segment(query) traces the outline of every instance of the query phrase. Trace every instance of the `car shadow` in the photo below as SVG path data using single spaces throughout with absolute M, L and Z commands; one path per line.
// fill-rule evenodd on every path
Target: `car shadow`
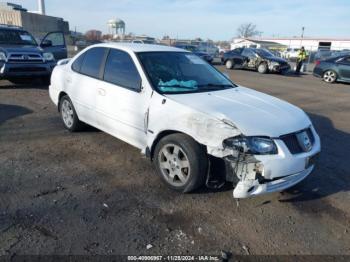
M 298 73 L 294 72 L 296 71 L 290 70 L 286 72 L 281 74 L 282 76 L 289 77 L 301 77 L 307 75 L 309 74 L 307 74 L 302 72 Z
M 33 113 L 34 112 L 22 106 L 12 105 L 0 104 L 0 124 L 1 124 L 13 118 Z
M 21 84 L 15 84 L 5 80 L 3 80 L 1 81 L 0 90 L 18 89 L 41 89 L 46 90 L 48 89 L 48 85 L 45 85 L 39 82 L 35 83 Z
M 322 149 L 314 171 L 310 176 L 300 183 L 284 192 L 283 199 L 279 200 L 281 202 L 300 202 L 313 200 L 323 198 L 338 193 L 350 191 L 350 179 L 349 175 L 350 165 L 349 157 L 350 139 L 350 134 L 337 129 L 329 118 L 311 113 L 309 115 L 321 139 Z

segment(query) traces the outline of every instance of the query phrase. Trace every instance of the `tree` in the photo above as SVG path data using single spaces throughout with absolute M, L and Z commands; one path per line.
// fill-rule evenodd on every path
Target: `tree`
M 256 25 L 252 23 L 245 23 L 240 25 L 237 30 L 238 37 L 245 38 L 253 37 L 261 34 L 263 32 L 258 31 Z

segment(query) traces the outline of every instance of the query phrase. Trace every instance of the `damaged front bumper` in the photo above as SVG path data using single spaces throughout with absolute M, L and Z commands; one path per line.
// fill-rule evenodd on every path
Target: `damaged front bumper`
M 276 64 L 270 63 L 269 66 L 269 70 L 270 72 L 279 73 L 286 72 L 290 70 L 291 68 L 289 64 Z
M 239 182 L 236 186 L 233 192 L 233 197 L 236 198 L 248 198 L 248 197 L 260 195 L 268 193 L 279 192 L 291 187 L 302 181 L 304 179 L 314 170 L 314 164 L 304 171 L 268 182 L 260 184 L 258 180 L 247 180 Z
M 272 155 L 244 155 L 240 157 L 236 157 L 234 154 L 225 158 L 230 168 L 230 172 L 226 173 L 231 175 L 234 177 L 226 177 L 226 180 L 236 183 L 233 194 L 234 198 L 246 198 L 254 196 L 261 195 L 266 193 L 279 192 L 295 185 L 304 179 L 313 171 L 318 155 L 321 150 L 321 140 L 312 126 L 309 131 L 313 133 L 314 141 L 312 148 L 309 152 L 295 153 L 291 153 L 289 149 L 282 139 L 275 138 L 274 141 L 278 149 L 278 154 Z

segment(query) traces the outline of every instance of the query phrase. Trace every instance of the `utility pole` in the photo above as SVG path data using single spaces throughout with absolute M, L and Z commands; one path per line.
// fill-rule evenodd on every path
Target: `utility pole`
M 301 40 L 301 47 L 302 45 L 303 40 L 304 36 L 305 28 L 303 25 L 302 29 Z
M 305 28 L 303 25 L 302 30 L 301 38 L 303 39 L 304 37 Z

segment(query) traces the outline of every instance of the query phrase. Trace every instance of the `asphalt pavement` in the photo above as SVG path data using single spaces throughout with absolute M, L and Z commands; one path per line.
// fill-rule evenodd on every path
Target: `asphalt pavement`
M 285 76 L 272 74 L 262 75 L 251 71 L 233 70 L 228 72 L 234 82 L 280 98 L 299 106 L 309 115 L 321 137 L 322 151 L 316 170 L 303 182 L 288 191 L 237 201 L 232 198 L 232 184 L 217 191 L 204 188 L 192 194 L 179 194 L 165 187 L 156 175 L 151 163 L 135 148 L 104 133 L 92 128 L 80 133 L 71 134 L 64 129 L 57 111 L 49 99 L 47 86 L 16 86 L 2 80 L 0 84 L 0 255 L 16 256 L 26 254 L 73 254 L 77 255 L 114 254 L 134 255 L 139 254 L 220 254 L 221 250 L 236 254 L 298 255 L 302 254 L 335 255 L 350 255 L 350 103 L 350 84 L 327 84 L 311 75 Z M 223 67 L 219 66 L 219 70 L 226 71 Z

